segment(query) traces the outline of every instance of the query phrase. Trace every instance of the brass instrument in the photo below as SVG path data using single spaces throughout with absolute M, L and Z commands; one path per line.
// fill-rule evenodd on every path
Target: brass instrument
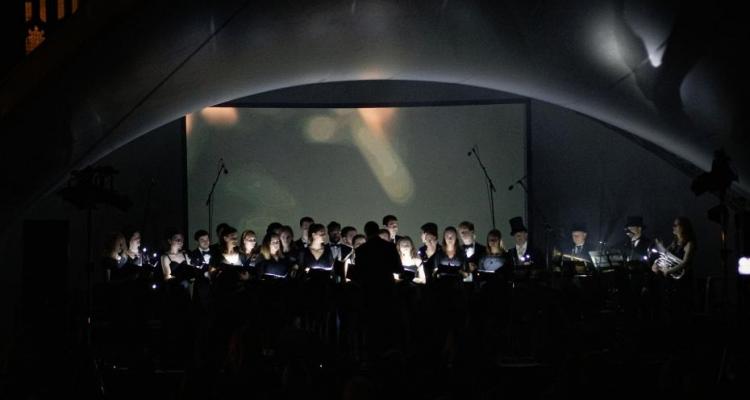
M 652 251 L 659 254 L 659 256 L 656 260 L 655 263 L 658 269 L 663 272 L 680 264 L 684 261 L 683 260 L 666 250 L 662 251 L 655 249 Z M 685 273 L 685 269 L 684 268 L 677 272 L 667 274 L 667 276 L 677 280 L 683 277 Z
M 577 262 L 590 263 L 590 261 L 584 258 L 574 256 L 574 255 L 562 253 L 558 249 L 554 249 L 552 257 L 554 258 L 559 257 L 563 259 L 564 259 Z
M 655 262 L 655 264 L 660 271 L 663 272 L 680 264 L 684 261 L 667 250 L 659 239 L 655 239 L 654 243 L 654 247 L 651 251 L 660 255 Z M 674 279 L 680 279 L 686 273 L 684 268 L 679 271 L 674 273 L 670 273 L 667 275 Z

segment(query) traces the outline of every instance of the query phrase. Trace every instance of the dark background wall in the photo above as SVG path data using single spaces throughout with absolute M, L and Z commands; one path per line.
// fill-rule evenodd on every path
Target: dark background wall
M 706 210 L 717 203 L 709 194 L 697 197 L 689 190 L 691 179 L 676 168 L 621 134 L 591 119 L 556 106 L 533 101 L 530 105 L 531 139 L 530 143 L 532 204 L 528 204 L 532 239 L 542 246 L 544 239 L 542 214 L 555 231 L 550 241 L 566 241 L 571 223 L 584 222 L 589 226 L 591 239 L 615 243 L 625 239 L 622 228 L 627 215 L 642 214 L 647 225 L 646 234 L 670 241 L 672 221 L 677 214 L 691 217 L 698 234 L 699 248 L 696 276 L 700 277 L 718 273 L 719 230 L 717 225 L 706 218 Z M 4 238 L 6 262 L 0 289 L 0 320 L 4 321 L 0 336 L 0 357 L 22 357 L 11 349 L 23 349 L 29 339 L 24 333 L 30 319 L 61 312 L 70 313 L 80 301 L 86 275 L 86 214 L 52 194 L 28 211 L 23 220 L 54 226 L 63 231 L 68 230 L 67 254 L 46 255 L 44 240 L 56 240 L 41 232 L 23 232 L 23 223 L 11 230 L 20 234 Z M 184 230 L 186 210 L 182 120 L 177 120 L 141 137 L 100 161 L 98 165 L 109 165 L 120 171 L 115 180 L 115 189 L 131 197 L 133 205 L 126 213 L 105 205 L 93 213 L 93 249 L 97 259 L 101 252 L 103 236 L 107 233 L 127 225 L 140 226 L 146 244 L 153 245 L 169 226 Z M 17 267 L 28 264 L 29 257 L 46 257 L 52 264 L 66 258 L 70 261 L 62 264 L 69 280 L 53 291 L 62 299 L 49 305 L 43 314 L 31 315 L 29 309 L 24 307 L 23 294 L 34 294 L 35 280 L 44 280 L 45 276 Z M 498 221 L 498 225 L 510 245 L 508 221 Z M 496 182 L 499 190 L 505 190 L 511 182 Z M 54 337 L 51 330 L 44 335 Z
M 718 273 L 719 225 L 708 220 L 706 211 L 718 203 L 717 199 L 708 194 L 696 197 L 690 189 L 692 179 L 654 154 L 643 148 L 627 137 L 596 121 L 565 109 L 540 102 L 531 101 L 531 136 L 533 204 L 529 204 L 532 217 L 534 238 L 541 248 L 543 241 L 543 215 L 552 227 L 561 231 L 552 234 L 568 239 L 570 226 L 578 221 L 588 225 L 590 239 L 616 244 L 627 239 L 623 230 L 627 215 L 642 215 L 646 226 L 644 234 L 650 237 L 657 237 L 668 243 L 672 238 L 672 224 L 676 216 L 686 216 L 690 218 L 696 230 L 699 247 L 696 269 L 696 276 Z
M 66 350 L 71 335 L 79 334 L 81 324 L 73 319 L 75 310 L 81 308 L 84 303 L 87 284 L 87 268 L 86 211 L 80 210 L 52 192 L 31 208 L 3 240 L 1 250 L 4 254 L 3 277 L 0 281 L 0 357 L 0 371 L 6 369 L 8 361 L 27 363 L 43 362 L 44 360 L 24 359 L 32 356 L 25 349 L 43 344 L 50 347 L 50 354 Z M 183 119 L 168 124 L 126 145 L 98 162 L 98 166 L 110 166 L 119 171 L 114 180 L 115 190 L 128 196 L 133 203 L 126 213 L 108 205 L 100 205 L 92 214 L 92 253 L 96 265 L 102 253 L 103 241 L 106 234 L 130 225 L 143 229 L 144 243 L 151 244 L 162 237 L 168 228 L 184 229 L 185 217 Z

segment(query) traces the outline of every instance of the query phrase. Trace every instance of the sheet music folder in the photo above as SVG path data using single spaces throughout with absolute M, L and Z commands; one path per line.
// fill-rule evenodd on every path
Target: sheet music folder
M 614 269 L 618 267 L 622 267 L 624 264 L 624 258 L 622 252 L 615 250 L 609 250 L 607 251 L 590 251 L 589 254 L 594 265 L 595 269 L 605 270 Z

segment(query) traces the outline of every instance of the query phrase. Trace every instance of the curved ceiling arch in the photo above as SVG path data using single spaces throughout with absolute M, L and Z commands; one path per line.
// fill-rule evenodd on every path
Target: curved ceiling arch
M 668 7 L 665 13 L 673 18 L 644 21 L 634 16 L 640 7 L 649 7 L 636 1 L 584 1 L 556 4 L 529 4 L 522 1 L 317 1 L 315 4 L 280 4 L 276 2 L 189 2 L 177 10 L 168 3 L 151 6 L 148 13 L 121 12 L 119 22 L 108 27 L 103 38 L 75 55 L 56 71 L 56 83 L 48 89 L 49 97 L 62 100 L 67 106 L 61 113 L 70 122 L 71 142 L 65 159 L 45 172 L 50 182 L 62 182 L 70 170 L 88 165 L 138 136 L 197 109 L 255 94 L 315 83 L 365 80 L 423 81 L 490 89 L 537 99 L 584 114 L 626 131 L 703 170 L 709 170 L 714 149 L 724 146 L 735 161 L 740 174 L 740 190 L 749 193 L 750 166 L 742 146 L 747 143 L 744 135 L 737 135 L 737 126 L 744 126 L 735 113 L 720 116 L 719 121 L 740 121 L 731 127 L 701 123 L 707 120 L 700 112 L 711 98 L 725 98 L 731 112 L 735 107 L 733 94 L 725 84 L 717 84 L 726 63 L 722 51 L 696 53 L 684 49 L 691 39 L 673 39 L 690 20 Z M 103 31 L 85 32 L 81 36 L 95 37 Z M 50 52 L 57 44 L 51 43 L 39 53 Z

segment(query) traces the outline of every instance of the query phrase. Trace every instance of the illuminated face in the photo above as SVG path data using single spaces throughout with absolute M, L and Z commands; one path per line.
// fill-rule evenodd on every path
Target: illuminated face
M 632 239 L 636 239 L 640 237 L 642 232 L 642 227 L 638 226 L 628 226 L 627 229 Z
M 672 233 L 675 235 L 681 235 L 681 226 L 678 220 L 675 220 L 673 224 L 673 226 Z
M 390 238 L 395 238 L 398 232 L 399 227 L 398 226 L 398 221 L 396 220 L 392 220 L 390 221 L 389 221 L 386 227 L 386 229 L 388 229 L 390 236 Z
M 459 234 L 461 238 L 462 243 L 465 245 L 471 245 L 473 244 L 475 240 L 475 236 L 474 232 L 464 227 L 460 227 L 459 230 Z
M 501 244 L 501 240 L 499 237 L 495 236 L 489 236 L 487 240 L 488 246 L 489 248 L 494 249 L 499 249 Z
M 406 240 L 401 240 L 399 243 L 399 251 L 402 256 L 407 256 L 411 254 L 412 248 L 411 244 Z
M 379 232 L 379 237 L 384 240 L 386 241 L 390 241 L 390 232 L 381 232 L 380 234 Z
M 231 248 L 236 247 L 238 243 L 238 236 L 236 232 L 234 232 L 224 236 L 224 239 L 230 249 Z
M 317 242 L 316 241 L 320 243 L 324 242 L 327 236 L 325 230 L 318 230 L 320 231 L 312 232 L 311 237 L 313 242 Z
M 360 237 L 353 242 L 353 246 L 355 249 L 366 242 L 366 238 Z
M 587 232 L 577 231 L 573 231 L 571 234 L 573 242 L 574 242 L 576 246 L 580 246 L 584 245 L 587 236 Z
M 177 235 L 172 236 L 169 241 L 172 248 L 176 250 L 180 250 L 183 246 L 183 244 L 184 240 L 182 235 L 181 234 L 177 234 Z
M 131 248 L 137 248 L 140 246 L 141 242 L 141 236 L 139 232 L 135 232 L 130 240 L 130 244 L 129 244 Z
M 276 236 L 272 236 L 269 243 L 269 248 L 272 254 L 274 254 L 280 251 L 281 245 L 281 241 L 280 237 Z
M 455 246 L 456 244 L 457 236 L 456 238 L 456 233 L 453 231 L 445 231 L 444 234 L 444 239 L 446 244 Z
M 199 248 L 205 250 L 209 249 L 210 245 L 210 240 L 208 235 L 203 235 L 198 238 L 198 242 Z
M 255 246 L 257 241 L 256 236 L 252 234 L 249 234 L 244 237 L 243 242 L 244 246 L 247 251 L 252 250 Z
M 517 246 L 522 246 L 527 242 L 528 234 L 527 232 L 523 231 L 519 232 L 514 233 L 514 239 Z
M 351 246 L 352 245 L 352 241 L 354 237 L 357 233 L 355 230 L 352 230 L 348 232 L 346 236 L 342 238 L 344 243 Z

